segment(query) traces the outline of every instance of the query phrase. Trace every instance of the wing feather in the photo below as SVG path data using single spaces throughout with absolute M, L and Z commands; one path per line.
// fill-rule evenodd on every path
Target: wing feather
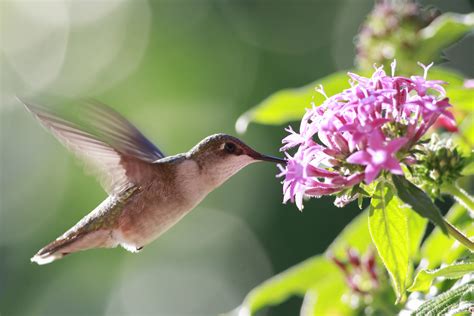
M 71 117 L 54 108 L 46 107 L 31 103 L 21 99 L 27 108 L 39 121 L 49 131 L 67 148 L 82 160 L 96 174 L 105 190 L 110 194 L 118 193 L 133 185 L 134 180 L 126 169 L 133 169 L 135 173 L 144 163 L 151 163 L 164 157 L 163 153 L 144 136 L 137 128 L 115 111 L 108 107 L 95 101 L 89 101 L 78 107 L 75 116 Z

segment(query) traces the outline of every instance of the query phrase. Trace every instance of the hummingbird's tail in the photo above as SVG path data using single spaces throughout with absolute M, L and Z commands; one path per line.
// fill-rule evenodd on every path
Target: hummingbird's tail
M 110 230 L 97 230 L 95 231 L 80 233 L 70 233 L 68 232 L 38 251 L 36 255 L 31 258 L 31 261 L 41 265 L 50 263 L 71 253 L 93 248 L 111 248 L 117 246 L 117 242 L 112 239 Z

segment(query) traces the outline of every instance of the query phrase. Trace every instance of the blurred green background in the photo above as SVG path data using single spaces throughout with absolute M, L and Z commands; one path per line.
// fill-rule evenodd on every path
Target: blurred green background
M 314 199 L 305 203 L 305 212 L 299 213 L 294 205 L 282 205 L 281 188 L 275 166 L 263 164 L 250 165 L 209 196 L 202 204 L 159 239 L 135 255 L 120 249 L 93 250 L 72 255 L 46 266 L 33 265 L 28 260 L 37 250 L 60 235 L 101 202 L 105 194 L 97 182 L 85 173 L 80 163 L 33 119 L 13 96 L 20 94 L 50 93 L 71 98 L 90 96 L 110 105 L 126 116 L 168 154 L 184 152 L 210 133 L 223 132 L 235 135 L 234 124 L 240 114 L 277 90 L 300 86 L 335 71 L 351 68 L 354 57 L 353 38 L 373 4 L 373 0 L 235 1 L 131 1 L 0 1 L 1 86 L 0 173 L 0 315 L 215 315 L 236 308 L 250 289 L 269 277 L 325 249 L 339 232 L 359 211 L 355 206 L 337 210 L 328 199 Z M 284 128 L 251 125 L 243 140 L 260 151 L 277 155 Z M 474 77 L 474 37 L 470 36 L 446 51 L 449 66 L 469 77 Z M 422 4 L 434 5 L 442 11 L 466 13 L 474 10 L 474 1 L 426 1 Z M 296 298 L 282 305 L 263 311 L 262 315 L 289 315 L 301 304 Z

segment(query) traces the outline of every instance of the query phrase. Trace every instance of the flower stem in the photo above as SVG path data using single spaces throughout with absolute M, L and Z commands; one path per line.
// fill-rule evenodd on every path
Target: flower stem
M 452 184 L 446 184 L 442 186 L 442 191 L 451 195 L 462 205 L 470 212 L 474 212 L 474 199 L 465 191 L 456 184 L 454 183 Z M 470 238 L 465 235 L 454 226 L 450 223 L 444 219 L 449 235 L 450 235 L 461 243 L 465 246 L 472 252 L 474 252 L 474 242 L 470 240 Z
M 450 235 L 461 243 L 465 246 L 472 252 L 474 252 L 474 242 L 472 241 L 465 235 L 454 226 L 450 223 L 448 221 L 444 220 L 445 223 L 449 234 Z
M 451 195 L 461 204 L 467 209 L 471 212 L 474 212 L 474 198 L 472 197 L 465 191 L 456 184 L 449 184 L 443 186 L 443 192 L 447 193 Z

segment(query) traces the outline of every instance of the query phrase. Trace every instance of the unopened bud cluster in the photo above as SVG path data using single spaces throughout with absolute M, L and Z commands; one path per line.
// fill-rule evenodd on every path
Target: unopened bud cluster
M 451 139 L 440 139 L 437 134 L 433 134 L 429 142 L 418 146 L 415 156 L 417 161 L 411 168 L 413 177 L 420 186 L 429 194 L 434 198 L 439 197 L 440 191 L 443 185 L 454 183 L 461 175 L 462 170 L 465 166 L 467 161 L 459 151 L 453 144 Z

